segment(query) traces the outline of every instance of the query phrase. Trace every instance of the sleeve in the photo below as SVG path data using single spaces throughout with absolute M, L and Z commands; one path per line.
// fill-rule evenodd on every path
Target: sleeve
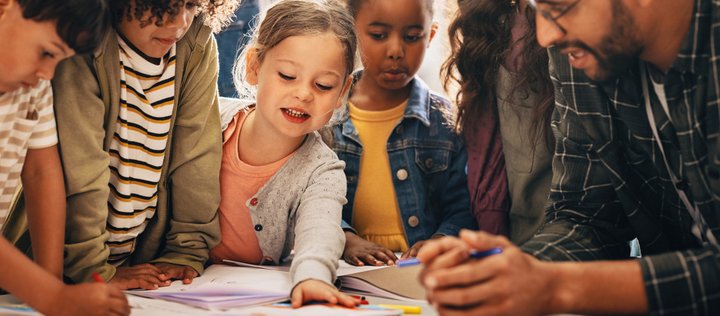
M 458 236 L 460 229 L 469 229 L 476 230 L 478 226 L 476 221 L 472 214 L 470 207 L 470 201 L 467 184 L 467 177 L 465 169 L 467 165 L 467 154 L 464 144 L 456 134 L 452 133 L 455 141 L 457 151 L 451 154 L 446 177 L 444 177 L 445 182 L 441 184 L 434 183 L 430 187 L 439 188 L 439 192 L 432 193 L 431 198 L 436 197 L 439 203 L 435 204 L 437 212 L 442 212 L 436 215 L 437 218 L 441 218 L 440 223 L 434 235 L 445 235 Z
M 509 236 L 509 204 L 508 181 L 499 124 L 496 113 L 491 115 L 483 115 L 478 117 L 479 121 L 475 124 L 474 134 L 469 134 L 465 136 L 468 155 L 467 172 L 467 184 L 469 191 L 472 211 L 480 230 L 499 235 Z
M 522 246 L 523 250 L 543 260 L 558 261 L 582 261 L 625 258 L 629 256 L 628 240 L 633 238 L 622 233 L 628 229 L 624 211 L 608 175 L 608 169 L 601 163 L 593 149 L 593 142 L 581 121 L 578 105 L 573 101 L 578 100 L 585 102 L 604 102 L 598 94 L 584 93 L 583 89 L 596 89 L 579 82 L 584 76 L 578 72 L 573 72 L 567 60 L 551 54 L 550 73 L 555 89 L 555 106 L 551 123 L 556 142 L 553 163 L 553 176 L 550 194 L 551 201 L 544 223 L 534 237 Z M 573 97 L 570 104 L 562 91 L 569 88 L 568 94 Z M 558 75 L 573 79 L 567 83 L 559 79 Z M 587 111 L 581 115 L 600 115 L 597 113 Z
M 342 207 L 347 201 L 345 197 L 346 191 L 346 178 L 343 170 L 345 163 L 335 158 L 316 169 L 308 186 L 303 194 L 297 212 L 295 231 L 295 254 L 290 271 L 292 278 L 293 287 L 303 280 L 314 279 L 332 284 L 335 279 L 338 261 L 342 254 L 345 242 L 345 237 L 340 225 L 341 219 Z
M 108 214 L 109 178 L 109 157 L 104 147 L 106 107 L 100 95 L 100 89 L 88 56 L 76 56 L 59 64 L 53 82 L 55 112 L 58 124 L 58 134 L 61 140 L 59 148 L 64 171 L 67 199 L 67 207 L 65 253 L 65 275 L 77 283 L 89 280 L 93 272 L 97 272 L 105 279 L 111 279 L 115 273 L 115 267 L 107 263 L 109 249 L 105 243 L 110 235 L 105 228 Z
M 38 120 L 37 124 L 34 127 L 28 143 L 28 148 L 33 149 L 38 149 L 50 147 L 58 143 L 55 118 L 53 108 L 53 95 L 50 83 L 46 81 L 42 81 L 38 89 L 35 89 L 36 93 L 30 101 L 37 110 Z
M 166 243 L 161 256 L 151 262 L 157 263 L 161 262 L 189 266 L 202 273 L 205 263 L 209 257 L 209 250 L 220 242 L 220 230 L 217 215 L 220 199 L 219 177 L 221 158 L 221 139 L 220 119 L 218 107 L 217 82 L 218 70 L 217 47 L 214 39 L 212 35 L 199 54 L 192 54 L 189 61 L 192 69 L 186 69 L 180 94 L 173 133 L 173 142 L 167 179 L 167 189 L 170 195 L 169 209 L 171 215 L 169 229 L 166 234 Z M 199 57 L 199 61 L 194 61 L 193 57 Z

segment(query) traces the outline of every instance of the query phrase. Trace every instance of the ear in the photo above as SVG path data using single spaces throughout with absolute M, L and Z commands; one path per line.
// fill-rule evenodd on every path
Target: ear
M 257 49 L 250 47 L 247 51 L 245 58 L 245 78 L 248 84 L 253 85 L 258 85 L 258 75 L 260 64 L 257 53 Z
M 348 75 L 348 76 L 341 91 L 341 94 L 339 95 L 338 102 L 335 108 L 337 109 L 341 107 L 343 104 L 347 96 L 347 94 L 352 84 L 352 79 L 353 79 L 352 75 Z
M 428 41 L 426 48 L 429 47 L 436 34 L 439 27 L 437 22 L 433 22 L 430 29 L 430 33 Z

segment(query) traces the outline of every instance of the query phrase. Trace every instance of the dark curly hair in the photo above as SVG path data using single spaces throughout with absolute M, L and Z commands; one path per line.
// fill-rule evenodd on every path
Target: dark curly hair
M 442 73 L 446 90 L 454 80 L 460 85 L 456 98 L 458 109 L 456 121 L 458 130 L 472 132 L 477 118 L 483 115 L 497 116 L 497 81 L 499 68 L 505 61 L 513 44 L 511 36 L 512 21 L 517 9 L 509 0 L 458 0 L 458 8 L 456 17 L 448 29 L 451 51 L 451 55 L 442 66 Z M 549 76 L 547 50 L 539 46 L 535 38 L 535 13 L 529 6 L 524 14 L 529 24 L 528 32 L 517 41 L 526 43 L 521 56 L 522 64 L 517 71 L 520 78 L 509 91 L 529 91 L 538 95 L 537 102 L 534 106 L 533 124 L 529 132 L 534 145 L 543 142 L 549 146 L 548 140 L 551 136 L 549 129 L 554 95 L 552 83 Z
M 346 0 L 346 5 L 350 11 L 350 12 L 353 17 L 357 17 L 357 15 L 364 0 Z M 434 0 L 425 0 L 426 2 L 426 8 L 429 12 L 431 16 L 433 15 L 434 7 Z
M 131 4 L 132 0 L 111 0 L 111 10 L 114 24 L 116 25 L 124 18 L 128 20 L 136 19 L 140 21 L 142 25 L 148 25 L 154 22 L 157 26 L 161 26 L 166 15 L 171 19 L 175 18 L 184 4 L 190 1 L 194 1 L 198 3 L 199 11 L 203 17 L 204 24 L 210 27 L 214 32 L 218 32 L 232 20 L 235 10 L 239 6 L 240 0 L 134 0 L 135 4 L 134 10 Z M 151 13 L 147 18 L 143 19 L 147 10 Z

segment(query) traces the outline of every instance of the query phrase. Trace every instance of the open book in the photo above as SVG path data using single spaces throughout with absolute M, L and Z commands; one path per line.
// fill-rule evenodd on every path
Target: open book
M 347 293 L 380 297 L 404 301 L 415 302 L 425 302 L 425 292 L 418 279 L 420 267 L 413 267 L 399 268 L 392 266 L 368 266 L 358 267 L 350 265 L 341 260 L 337 272 L 338 275 L 336 284 L 341 291 Z M 228 260 L 224 260 L 225 263 L 231 264 L 243 267 L 249 267 L 261 269 L 288 271 L 289 266 L 268 266 L 256 265 Z

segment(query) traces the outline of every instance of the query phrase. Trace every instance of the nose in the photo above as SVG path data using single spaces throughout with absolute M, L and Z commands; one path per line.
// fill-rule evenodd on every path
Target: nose
M 57 64 L 57 62 L 52 61 L 48 61 L 40 64 L 36 72 L 36 78 L 33 80 L 32 85 L 37 84 L 38 79 L 49 80 L 53 78 L 54 74 Z
M 387 57 L 392 60 L 401 60 L 404 56 L 404 45 L 401 36 L 393 36 L 388 39 L 387 45 Z
M 558 26 L 549 21 L 545 18 L 539 13 L 536 13 L 536 37 L 538 42 L 541 46 L 546 48 L 560 41 L 564 37 L 563 33 Z
M 313 94 L 311 90 L 307 84 L 300 84 L 295 91 L 295 98 L 302 102 L 308 102 L 312 101 L 313 97 Z

